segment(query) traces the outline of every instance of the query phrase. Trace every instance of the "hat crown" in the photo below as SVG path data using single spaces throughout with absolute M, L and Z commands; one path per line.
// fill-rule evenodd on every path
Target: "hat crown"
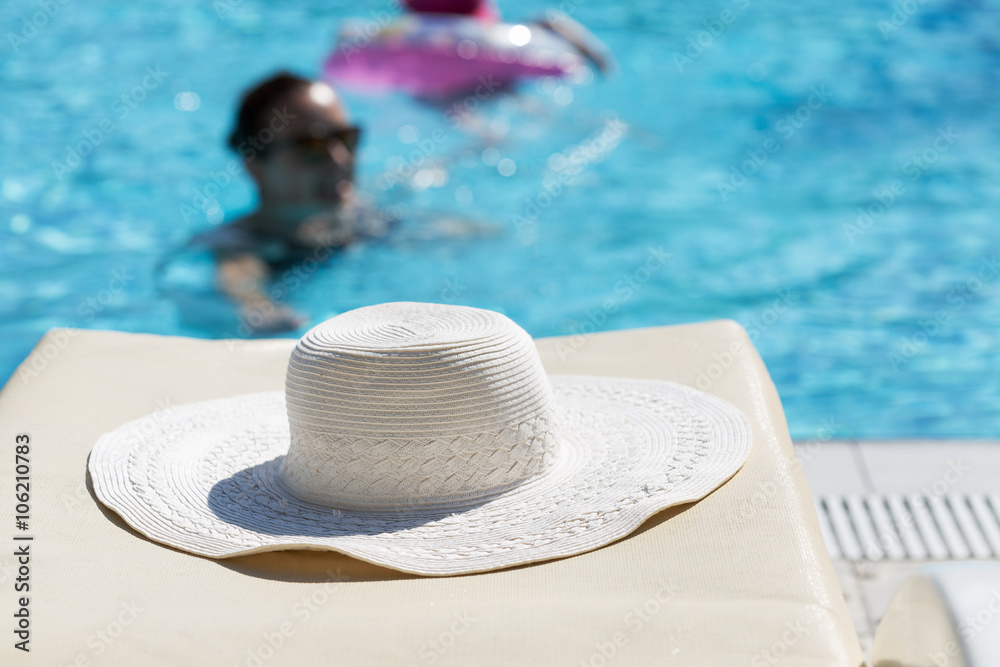
M 482 502 L 536 476 L 548 466 L 555 447 L 550 404 L 552 391 L 529 334 L 500 313 L 467 307 L 403 302 L 383 304 L 350 311 L 316 326 L 301 339 L 290 358 L 286 380 L 286 398 L 292 443 L 281 471 L 283 481 L 299 498 L 343 509 L 389 509 L 464 505 Z

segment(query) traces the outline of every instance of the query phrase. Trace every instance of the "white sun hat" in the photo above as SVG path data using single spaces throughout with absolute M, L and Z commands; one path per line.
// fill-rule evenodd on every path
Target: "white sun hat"
M 307 332 L 290 356 L 284 392 L 263 392 L 170 408 L 127 423 L 97 440 L 88 462 L 96 497 L 137 531 L 155 541 L 201 556 L 224 558 L 274 550 L 307 549 L 335 551 L 396 570 L 424 575 L 450 575 L 486 571 L 587 552 L 627 535 L 650 516 L 667 507 L 701 499 L 728 480 L 744 463 L 751 448 L 751 428 L 744 414 L 725 401 L 689 387 L 665 381 L 546 375 L 530 336 L 507 317 L 492 311 L 457 306 L 402 302 L 365 307 L 336 316 Z

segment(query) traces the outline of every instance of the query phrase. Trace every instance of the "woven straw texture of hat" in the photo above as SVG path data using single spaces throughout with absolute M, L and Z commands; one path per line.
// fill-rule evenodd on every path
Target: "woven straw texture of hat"
M 751 447 L 749 421 L 723 400 L 671 382 L 575 376 L 545 376 L 529 336 L 503 315 L 471 308 L 405 303 L 368 307 L 333 318 L 308 332 L 291 356 L 285 392 L 266 392 L 176 407 L 130 422 L 99 439 L 88 463 L 98 498 L 148 538 L 197 554 L 218 558 L 282 549 L 329 549 L 402 571 L 430 576 L 485 571 L 585 552 L 625 536 L 658 510 L 704 497 L 732 476 L 745 461 Z

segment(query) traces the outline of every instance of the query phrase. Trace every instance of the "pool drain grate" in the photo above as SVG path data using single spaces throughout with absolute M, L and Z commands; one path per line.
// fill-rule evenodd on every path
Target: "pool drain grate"
M 947 560 L 1000 558 L 1000 494 L 978 494 L 920 495 L 883 494 L 859 495 L 825 495 L 814 499 L 825 543 L 831 558 L 854 560 Z

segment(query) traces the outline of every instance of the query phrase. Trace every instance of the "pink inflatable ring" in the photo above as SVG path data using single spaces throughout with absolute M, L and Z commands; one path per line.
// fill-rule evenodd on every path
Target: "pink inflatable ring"
M 403 15 L 371 35 L 359 26 L 348 26 L 340 35 L 337 48 L 326 61 L 324 69 L 329 80 L 336 85 L 366 93 L 383 93 L 398 89 L 420 98 L 451 98 L 485 88 L 491 91 L 523 79 L 544 76 L 564 76 L 573 74 L 584 63 L 581 55 L 567 40 L 537 25 L 485 22 L 475 18 L 453 15 Z

